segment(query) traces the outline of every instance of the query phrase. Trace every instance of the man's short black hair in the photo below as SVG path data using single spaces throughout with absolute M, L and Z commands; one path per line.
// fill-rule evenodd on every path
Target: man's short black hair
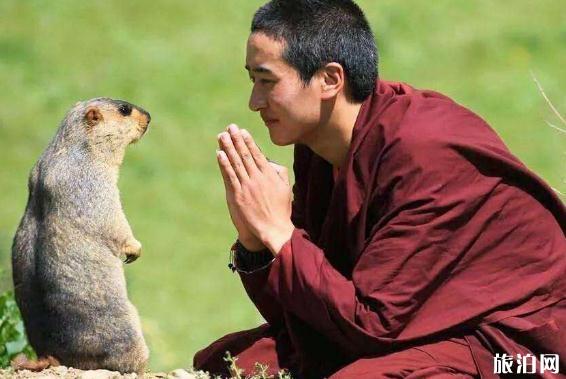
M 307 84 L 318 70 L 328 63 L 333 62 L 341 64 L 344 68 L 351 99 L 356 102 L 363 102 L 373 91 L 377 77 L 377 49 L 372 31 L 362 10 L 352 0 L 271 0 L 256 11 L 252 23 L 251 32 L 261 32 L 277 40 L 283 40 L 286 44 L 283 54 L 283 59 L 298 71 L 303 82 Z

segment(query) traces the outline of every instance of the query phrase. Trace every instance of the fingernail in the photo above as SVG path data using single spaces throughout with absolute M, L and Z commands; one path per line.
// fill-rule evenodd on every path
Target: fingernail
M 230 124 L 228 127 L 228 130 L 233 133 L 237 132 L 238 131 L 238 127 L 234 124 Z
M 248 138 L 251 137 L 250 133 L 245 129 L 241 129 L 240 131 L 242 135 L 244 138 Z
M 222 160 L 225 159 L 226 156 L 224 151 L 220 150 L 217 150 L 216 153 L 217 157 Z

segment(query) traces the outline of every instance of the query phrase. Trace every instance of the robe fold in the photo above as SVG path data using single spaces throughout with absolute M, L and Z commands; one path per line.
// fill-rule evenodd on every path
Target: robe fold
M 404 84 L 380 81 L 371 97 L 363 103 L 353 130 L 352 142 L 345 162 L 334 181 L 332 166 L 305 146 L 296 144 L 294 166 L 295 178 L 292 220 L 296 228 L 269 268 L 252 274 L 240 274 L 246 291 L 272 330 L 283 331 L 299 375 L 310 378 L 324 377 L 364 359 L 363 378 L 376 378 L 371 361 L 427 344 L 456 338 L 468 345 L 481 377 L 494 377 L 493 354 L 560 354 L 562 371 L 566 369 L 566 209 L 550 188 L 511 154 L 498 136 L 480 117 L 446 97 L 433 91 L 418 90 Z

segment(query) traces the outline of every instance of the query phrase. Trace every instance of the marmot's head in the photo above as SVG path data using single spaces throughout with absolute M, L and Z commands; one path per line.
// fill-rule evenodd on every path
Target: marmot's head
M 90 100 L 79 102 L 68 112 L 63 122 L 62 128 L 65 139 L 76 140 L 72 136 L 80 138 L 82 146 L 104 160 L 115 163 L 121 163 L 127 145 L 140 139 L 147 130 L 150 120 L 150 114 L 142 108 L 125 101 L 106 98 L 96 98 Z

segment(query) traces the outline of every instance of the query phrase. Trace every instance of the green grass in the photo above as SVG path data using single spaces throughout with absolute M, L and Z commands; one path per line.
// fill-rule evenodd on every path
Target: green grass
M 30 358 L 36 358 L 26 338 L 24 325 L 12 291 L 6 291 L 0 294 L 0 369 L 10 365 L 11 360 L 19 354 L 24 353 Z
M 152 351 L 151 366 L 155 371 L 190 366 L 195 352 L 223 334 L 257 325 L 261 318 L 248 301 L 237 277 L 227 270 L 227 252 L 235 234 L 226 211 L 223 189 L 215 161 L 215 135 L 231 121 L 251 130 L 271 159 L 290 165 L 292 150 L 272 147 L 260 119 L 246 108 L 250 87 L 243 65 L 249 24 L 253 11 L 263 2 L 254 0 L 83 2 L 70 1 L 6 0 L 0 2 L 0 175 L 0 267 L 9 268 L 9 248 L 27 199 L 26 184 L 28 172 L 51 138 L 65 111 L 78 100 L 101 96 L 125 99 L 145 107 L 152 115 L 151 131 L 127 155 L 120 182 L 125 210 L 137 238 L 144 244 L 143 257 L 126 268 L 131 298 L 140 311 L 144 330 Z M 566 139 L 543 122 L 554 118 L 530 78 L 529 69 L 535 73 L 558 108 L 566 112 L 566 25 L 563 21 L 564 3 L 560 0 L 497 2 L 485 0 L 384 1 L 358 1 L 369 17 L 381 49 L 381 77 L 443 92 L 482 115 L 498 132 L 517 156 L 555 187 L 564 190 Z M 10 277 L 4 276 L 1 289 L 10 289 Z

